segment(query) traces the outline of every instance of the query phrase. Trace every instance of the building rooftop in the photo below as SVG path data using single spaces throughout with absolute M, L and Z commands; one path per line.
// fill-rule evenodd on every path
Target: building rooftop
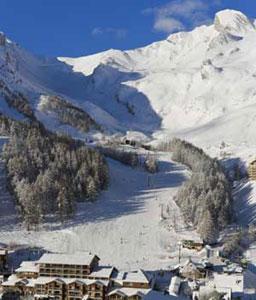
M 10 286 L 14 286 L 19 283 L 20 284 L 27 285 L 25 286 L 33 287 L 35 282 L 35 279 L 25 279 L 19 278 L 14 274 L 10 276 L 9 276 L 8 280 L 3 282 L 1 285 L 4 286 L 8 287 Z
M 110 278 L 115 268 L 110 266 L 102 266 L 95 268 L 91 274 L 87 276 L 89 277 L 106 278 Z
M 175 296 L 165 295 L 163 293 L 149 289 L 145 289 L 127 288 L 121 288 L 119 289 L 115 289 L 111 291 L 108 295 L 112 295 L 116 294 L 128 297 L 130 297 L 138 295 L 142 296 L 144 300 L 175 300 L 180 299 L 184 300 L 188 298 L 179 297 Z
M 85 284 L 85 285 L 89 285 L 97 283 L 102 285 L 107 286 L 109 285 L 109 281 L 107 280 L 97 280 L 89 279 L 75 278 L 71 278 L 53 277 L 49 277 L 41 276 L 34 280 L 34 284 L 38 284 L 41 285 L 49 283 L 57 280 L 62 282 L 66 284 L 70 284 L 75 282 L 79 282 Z
M 15 270 L 16 273 L 22 273 L 20 272 L 29 273 L 38 273 L 39 271 L 39 267 L 37 263 L 38 262 L 32 261 L 23 261 L 20 266 L 20 267 Z
M 139 270 L 132 272 L 124 272 L 123 275 L 122 281 L 125 282 L 134 282 L 145 283 L 149 283 L 149 280 L 145 274 L 140 268 Z
M 232 293 L 236 292 L 237 293 L 241 293 L 243 292 L 244 284 L 244 278 L 243 274 L 216 274 L 215 272 L 214 277 L 209 283 L 209 286 L 213 286 L 217 288 L 230 288 L 232 291 Z
M 93 259 L 98 256 L 92 254 L 88 252 L 78 252 L 73 254 L 53 253 L 45 253 L 38 261 L 39 264 L 59 264 L 64 265 L 62 264 L 69 265 L 89 265 L 91 264 Z
M 129 288 L 119 288 L 117 289 L 113 289 L 108 295 L 110 296 L 116 294 L 129 297 L 139 295 L 143 297 L 144 296 L 151 290 L 149 289 L 145 289 Z

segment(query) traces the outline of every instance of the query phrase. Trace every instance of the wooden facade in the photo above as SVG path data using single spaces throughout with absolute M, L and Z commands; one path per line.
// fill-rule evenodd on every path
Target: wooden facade
M 134 272 L 128 272 L 120 273 L 114 267 L 106 266 L 98 266 L 99 258 L 96 256 L 83 257 L 79 255 L 71 257 L 70 261 L 68 256 L 59 256 L 47 254 L 46 256 L 42 256 L 37 262 L 24 261 L 12 276 L 6 282 L 2 283 L 3 293 L 9 293 L 18 294 L 22 296 L 32 295 L 37 300 L 44 300 L 48 299 L 61 300 L 115 300 L 119 299 L 130 300 L 142 300 L 142 294 L 136 292 L 136 289 L 150 289 L 150 282 L 142 270 Z M 122 288 L 133 292 L 122 295 L 114 291 Z
M 124 287 L 130 288 L 145 289 L 149 289 L 150 287 L 150 286 L 149 282 L 145 283 L 147 282 L 135 282 L 129 281 L 131 282 L 125 281 L 124 281 L 122 285 Z
M 34 287 L 28 284 L 28 280 L 24 279 L 20 279 L 22 280 L 16 282 L 15 284 L 11 285 L 7 286 L 9 285 L 2 286 L 2 289 L 3 293 L 13 294 L 17 294 L 23 296 L 33 295 L 34 293 Z
M 38 273 L 34 272 L 30 272 L 28 271 L 26 272 L 18 272 L 16 273 L 17 277 L 21 278 L 22 280 L 22 278 L 27 279 L 25 278 L 30 279 L 36 279 L 38 277 Z
M 250 179 L 256 181 L 256 160 L 252 161 L 249 165 L 248 170 L 248 174 Z
M 39 276 L 55 277 L 72 278 L 87 278 L 89 274 L 93 271 L 93 269 L 97 267 L 100 259 L 96 256 L 94 256 L 92 260 L 89 264 L 81 264 L 83 263 L 77 264 L 57 263 L 51 262 L 53 263 L 43 262 L 41 264 L 39 260 Z
M 35 298 L 39 299 L 43 299 L 46 295 L 57 300 L 82 300 L 88 294 L 88 299 L 95 300 L 102 300 L 106 299 L 106 294 L 109 286 L 106 286 L 100 282 L 94 282 L 87 284 L 85 282 L 77 280 L 73 282 L 67 283 L 59 278 L 48 283 L 42 284 L 35 284 L 34 295 L 35 293 Z

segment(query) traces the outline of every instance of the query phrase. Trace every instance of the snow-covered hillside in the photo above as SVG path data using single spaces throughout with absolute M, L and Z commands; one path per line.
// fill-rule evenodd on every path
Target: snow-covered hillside
M 77 120 L 76 116 L 80 116 L 79 121 L 83 120 L 84 113 L 89 114 L 84 119 L 95 121 L 95 130 L 101 128 L 102 132 L 97 132 L 99 138 L 115 133 L 128 134 L 129 138 L 136 136 L 148 142 L 151 138 L 158 142 L 176 135 L 187 139 L 202 147 L 213 156 L 220 155 L 224 152 L 229 156 L 237 156 L 248 161 L 254 158 L 256 150 L 256 54 L 255 50 L 256 38 L 255 24 L 240 12 L 229 10 L 218 12 L 212 25 L 199 27 L 190 32 L 182 32 L 170 35 L 167 39 L 142 48 L 126 51 L 114 50 L 79 58 L 50 58 L 38 57 L 29 53 L 0 33 L 0 112 L 13 118 L 20 119 L 25 117 L 13 107 L 9 106 L 6 100 L 4 86 L 11 90 L 20 92 L 25 95 L 36 117 L 52 130 L 68 131 L 74 137 L 84 138 L 85 134 L 72 126 Z M 160 154 L 160 172 L 149 177 L 148 173 L 124 166 L 109 159 L 111 182 L 110 187 L 97 202 L 84 205 L 80 203 L 76 217 L 64 228 L 57 224 L 48 222 L 50 228 L 43 227 L 39 232 L 26 232 L 16 218 L 15 209 L 9 199 L 8 193 L 4 193 L 0 199 L 0 203 L 9 209 L 1 214 L 1 225 L 0 237 L 1 241 L 33 244 L 56 251 L 90 250 L 97 253 L 104 261 L 125 269 L 139 267 L 155 269 L 169 266 L 176 263 L 172 256 L 177 250 L 177 241 L 196 234 L 182 229 L 182 220 L 172 198 L 186 177 L 187 171 L 181 166 L 173 163 L 167 154 Z M 241 195 L 236 205 L 242 224 L 246 223 L 248 212 L 254 208 L 254 189 L 249 184 L 238 187 L 237 195 Z M 170 222 L 160 220 L 161 208 L 166 209 L 169 204 L 174 217 L 179 218 L 177 233 L 170 226 Z M 63 124 L 58 116 L 58 112 L 69 107 L 71 124 Z M 4 175 L 0 185 L 4 187 Z M 0 161 L 0 171 L 4 171 Z M 79 128 L 86 128 L 79 123 Z M 254 213 L 250 220 L 255 219 Z
M 199 27 L 190 32 L 182 32 L 169 36 L 166 40 L 158 42 L 143 48 L 127 51 L 110 50 L 100 54 L 79 58 L 58 58 L 72 67 L 75 72 L 81 72 L 92 79 L 89 90 L 94 97 L 94 102 L 112 115 L 123 125 L 129 120 L 129 128 L 153 133 L 157 139 L 171 135 L 178 135 L 191 140 L 202 146 L 210 144 L 217 146 L 222 141 L 236 145 L 245 144 L 251 145 L 256 143 L 255 128 L 256 106 L 256 68 L 254 62 L 256 58 L 255 48 L 256 36 L 255 24 L 240 12 L 229 10 L 218 12 L 213 25 Z M 121 103 L 127 103 L 133 107 L 134 115 L 125 118 L 117 107 Z
M 9 209 L 1 216 L 2 224 L 6 222 L 5 226 L 1 226 L 0 239 L 2 243 L 10 243 L 27 244 L 31 246 L 39 246 L 51 251 L 70 252 L 88 250 L 98 254 L 102 258 L 103 264 L 111 264 L 125 270 L 132 270 L 138 268 L 154 269 L 167 268 L 178 263 L 178 247 L 177 242 L 184 238 L 198 238 L 195 232 L 186 230 L 178 209 L 173 200 L 175 194 L 188 175 L 188 171 L 182 166 L 171 161 L 168 155 L 161 153 L 159 157 L 160 163 L 160 172 L 152 175 L 140 170 L 133 169 L 109 159 L 111 181 L 109 189 L 105 192 L 101 196 L 96 202 L 79 204 L 75 218 L 64 226 L 54 223 L 44 224 L 43 228 L 36 232 L 29 232 L 19 223 L 14 222 L 10 224 L 9 219 L 16 215 L 14 209 Z M 12 200 L 5 197 L 0 197 L 0 205 L 11 207 Z M 167 217 L 166 209 L 168 205 L 173 215 L 167 220 L 161 220 L 161 214 L 163 205 L 163 216 Z M 182 256 L 185 261 L 192 252 L 187 253 L 183 250 Z M 176 221 L 176 232 L 172 226 L 174 222 L 174 217 Z

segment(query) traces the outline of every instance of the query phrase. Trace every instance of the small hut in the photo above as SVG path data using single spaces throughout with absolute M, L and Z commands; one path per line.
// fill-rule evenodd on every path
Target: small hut
M 202 279 L 200 278 L 205 278 L 206 274 L 205 265 L 201 264 L 203 263 L 192 261 L 192 259 L 190 257 L 185 264 L 180 268 L 180 273 L 181 277 L 193 280 Z

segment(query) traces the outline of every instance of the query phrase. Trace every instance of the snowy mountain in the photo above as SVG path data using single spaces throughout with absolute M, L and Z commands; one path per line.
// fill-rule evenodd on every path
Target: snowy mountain
M 78 58 L 46 58 L 32 55 L 0 33 L 0 113 L 15 119 L 37 118 L 52 130 L 67 131 L 74 136 L 84 138 L 88 131 L 93 134 L 101 131 L 100 137 L 118 132 L 124 134 L 131 138 L 163 140 L 176 135 L 192 141 L 201 146 L 213 156 L 221 151 L 231 153 L 247 159 L 255 153 L 256 147 L 256 71 L 254 46 L 256 41 L 255 23 L 238 11 L 225 10 L 218 13 L 213 25 L 197 27 L 192 31 L 173 34 L 166 39 L 143 48 L 126 51 L 112 50 L 97 54 Z M 64 251 L 69 252 L 88 250 L 98 254 L 106 264 L 111 263 L 124 270 L 138 268 L 165 269 L 178 264 L 178 242 L 183 239 L 198 238 L 197 232 L 190 231 L 184 223 L 182 215 L 174 200 L 178 190 L 191 173 L 183 166 L 172 161 L 169 154 L 156 152 L 160 172 L 150 175 L 143 170 L 128 167 L 114 160 L 108 159 L 110 171 L 110 184 L 108 190 L 104 191 L 96 202 L 78 203 L 75 217 L 63 226 L 57 222 L 44 224 L 38 231 L 28 232 L 20 224 L 10 195 L 6 192 L 0 196 L 0 202 L 3 208 L 0 213 L 1 223 L 0 237 L 2 242 L 35 245 L 53 251 Z M 255 187 L 243 182 L 238 186 L 235 207 L 241 224 L 255 220 L 254 200 Z M 0 188 L 4 190 L 6 179 L 4 164 L 0 161 Z M 182 255 L 184 260 L 191 256 L 191 251 L 182 250 Z M 145 155 L 144 149 L 139 149 L 138 153 Z M 7 141 L 0 139 L 0 146 Z M 248 217 L 249 212 L 253 215 Z
M 199 27 L 190 32 L 182 32 L 169 36 L 166 40 L 158 42 L 143 48 L 127 51 L 110 50 L 100 54 L 79 58 L 58 58 L 71 66 L 75 72 L 80 72 L 93 79 L 91 90 L 103 93 L 103 97 L 99 94 L 94 98 L 94 102 L 109 112 L 120 122 L 125 123 L 124 119 L 117 109 L 117 99 L 122 103 L 129 103 L 133 108 L 134 116 L 130 116 L 129 125 L 135 130 L 141 129 L 146 132 L 153 132 L 155 137 L 160 138 L 164 136 L 177 135 L 191 139 L 202 145 L 212 144 L 217 145 L 222 141 L 237 145 L 244 143 L 255 144 L 256 93 L 255 84 L 256 79 L 255 54 L 254 47 L 256 40 L 256 31 L 254 23 L 239 11 L 226 10 L 217 13 L 213 25 Z
M 41 110 L 41 101 L 47 96 L 51 97 L 57 95 L 65 101 L 84 111 L 108 132 L 117 132 L 136 131 L 160 139 L 176 135 L 186 138 L 204 146 L 210 144 L 217 147 L 222 141 L 237 146 L 248 143 L 255 145 L 256 113 L 256 67 L 254 63 L 256 58 L 254 47 L 256 40 L 256 29 L 254 23 L 239 11 L 225 10 L 217 13 L 213 25 L 195 28 L 192 32 L 181 32 L 170 35 L 167 39 L 142 48 L 127 51 L 111 50 L 86 57 L 49 59 L 32 55 L 3 37 L 0 49 L 0 77 L 15 90 L 21 91 L 28 97 L 37 117 L 49 127 L 56 129 L 64 126 L 60 120 L 56 121 L 56 113 Z M 6 103 L 2 100 L 1 110 L 7 113 Z

